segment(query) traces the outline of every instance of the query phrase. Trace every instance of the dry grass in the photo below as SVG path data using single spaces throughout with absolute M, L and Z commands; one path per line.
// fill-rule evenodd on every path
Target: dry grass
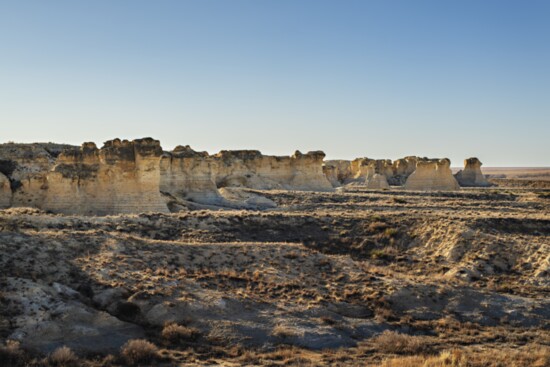
M 135 339 L 127 342 L 121 349 L 121 356 L 127 364 L 132 365 L 155 362 L 160 357 L 158 348 L 153 344 L 147 340 L 139 339 Z
M 456 349 L 449 351 L 445 351 L 437 356 L 414 356 L 394 358 L 383 361 L 380 367 L 545 367 L 550 366 L 550 348 L 539 346 L 529 346 L 521 350 L 493 350 L 478 352 L 466 352 Z
M 271 335 L 272 335 L 279 338 L 285 339 L 298 336 L 300 335 L 298 331 L 295 329 L 286 325 L 281 324 L 277 324 L 273 329 L 271 333 Z
M 71 217 L 12 209 L 0 212 L 1 244 L 0 268 L 7 277 L 32 279 L 46 286 L 56 281 L 77 290 L 84 283 L 89 284 L 91 292 L 119 286 L 138 298 L 121 298 L 115 316 L 143 326 L 154 342 L 166 348 L 142 357 L 142 349 L 129 346 L 120 356 L 81 362 L 87 367 L 126 365 L 143 357 L 142 365 L 153 365 L 160 353 L 166 365 L 243 364 L 274 365 L 344 365 L 378 363 L 393 365 L 450 366 L 464 360 L 467 366 L 495 365 L 517 360 L 516 366 L 547 366 L 547 351 L 514 354 L 513 350 L 532 342 L 546 344 L 550 334 L 542 323 L 529 328 L 495 317 L 497 325 L 481 325 L 468 313 L 455 313 L 447 299 L 464 300 L 463 290 L 480 290 L 486 295 L 517 295 L 539 307 L 547 292 L 547 279 L 541 275 L 547 257 L 550 231 L 550 203 L 542 191 L 468 189 L 453 193 L 417 193 L 369 191 L 353 188 L 344 195 L 280 191 L 265 193 L 280 203 L 280 211 L 266 212 L 230 211 L 191 211 L 186 213 L 125 215 L 108 217 Z M 266 345 L 302 342 L 300 325 L 339 337 L 356 339 L 361 346 L 320 352 L 298 349 L 265 352 L 260 346 L 248 352 L 229 353 L 230 346 L 240 342 L 264 343 L 245 327 L 255 327 L 259 321 Z M 148 309 L 157 304 L 171 305 L 179 320 L 186 315 L 190 303 L 196 305 L 205 338 L 183 321 L 160 328 L 164 319 L 148 324 Z M 438 338 L 386 332 L 375 339 L 355 325 L 369 322 L 431 332 Z M 15 366 L 22 352 L 16 346 L 0 346 L 0 366 Z M 450 278 L 449 271 L 464 268 L 483 272 L 478 279 Z M 274 330 L 265 332 L 265 313 L 277 312 Z M 0 311 L 5 321 L 16 309 L 3 310 L 11 304 L 0 298 Z M 41 355 L 32 367 L 47 367 L 49 359 Z M 491 315 L 491 303 L 483 302 L 479 312 Z M 407 200 L 404 206 L 390 199 L 397 194 Z M 417 315 L 430 311 L 434 318 L 429 321 Z M 522 318 L 532 311 L 526 306 L 517 316 Z M 498 355 L 493 360 L 482 350 L 491 350 Z M 4 336 L 11 334 L 14 325 L 7 324 Z M 370 311 L 356 317 L 361 307 Z M 397 295 L 402 290 L 411 290 L 411 294 Z M 440 355 L 428 355 L 448 350 Z
M 176 323 L 167 323 L 164 327 L 161 334 L 162 338 L 166 341 L 174 344 L 184 342 L 195 341 L 199 338 L 201 333 L 198 329 L 191 327 L 179 325 Z
M 48 358 L 48 361 L 51 366 L 62 367 L 68 367 L 77 366 L 79 362 L 79 358 L 71 349 L 66 346 L 58 348 L 53 352 L 52 352 Z
M 377 351 L 388 354 L 418 354 L 428 352 L 428 347 L 424 338 L 417 336 L 413 336 L 392 331 L 387 330 L 373 339 L 373 343 Z

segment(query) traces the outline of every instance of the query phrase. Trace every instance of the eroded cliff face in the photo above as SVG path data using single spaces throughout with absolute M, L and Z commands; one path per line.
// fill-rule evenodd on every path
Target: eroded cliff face
M 149 138 L 130 141 L 117 139 L 106 142 L 102 148 L 98 149 L 94 143 L 85 143 L 78 149 L 66 150 L 59 155 L 56 164 L 47 176 L 47 190 L 41 208 L 55 212 L 71 214 L 96 215 L 103 215 L 125 213 L 135 213 L 152 211 L 159 212 L 169 212 L 166 204 L 160 193 L 160 167 L 159 163 L 162 152 L 159 141 Z
M 482 174 L 481 169 L 482 164 L 478 158 L 473 157 L 464 160 L 464 169 L 458 172 L 455 176 L 457 180 L 461 186 L 479 186 L 481 187 L 490 185 L 484 175 Z
M 368 176 L 366 181 L 365 184 L 366 188 L 371 189 L 383 189 L 385 190 L 390 189 L 386 176 L 376 173 L 373 174 Z
M 420 158 L 413 156 L 408 156 L 403 158 L 395 160 L 392 165 L 393 174 L 391 178 L 390 176 L 388 179 L 392 185 L 404 185 L 407 179 L 416 169 L 416 164 Z
M 205 152 L 196 152 L 188 146 L 178 146 L 173 151 L 164 153 L 160 161 L 160 191 L 164 194 L 170 195 L 175 199 L 181 201 L 191 201 L 201 203 L 216 205 L 223 205 L 223 198 L 219 192 L 214 179 L 217 165 L 217 162 Z
M 447 191 L 460 189 L 460 186 L 452 174 L 450 167 L 450 160 L 445 158 L 443 159 L 423 159 L 418 161 L 416 165 L 416 169 L 407 179 L 404 188 L 408 190 L 431 191 Z
M 188 146 L 179 146 L 169 152 L 164 152 L 157 140 L 146 138 L 131 141 L 116 139 L 109 141 L 100 149 L 93 143 L 85 143 L 80 147 L 50 143 L 22 144 L 0 144 L 0 208 L 15 206 L 33 207 L 58 213 L 93 215 L 102 215 L 153 211 L 162 212 L 205 208 L 221 208 L 260 209 L 275 207 L 275 203 L 254 191 L 275 189 L 313 191 L 331 191 L 335 187 L 348 184 L 365 186 L 370 189 L 389 189 L 391 185 L 413 190 L 454 190 L 460 187 L 452 175 L 449 159 L 433 160 L 411 156 L 396 160 L 361 158 L 350 161 L 342 160 L 324 161 L 325 154 L 319 150 L 303 154 L 297 150 L 292 156 L 267 156 L 255 150 L 223 151 L 210 156 L 207 152 L 196 152 Z M 480 170 L 481 163 L 475 157 L 465 161 L 466 168 L 456 176 L 466 185 L 483 185 L 486 181 Z
M 218 187 L 244 187 L 256 189 L 280 189 L 314 191 L 328 191 L 333 189 L 331 184 L 323 172 L 323 159 L 326 155 L 320 151 L 309 152 L 304 154 L 297 151 L 291 156 L 264 156 L 258 151 L 223 151 L 213 156 L 216 163 L 215 180 Z
M 325 162 L 324 173 L 334 186 L 349 185 L 363 185 L 370 189 L 388 189 L 392 186 L 402 186 L 407 189 L 416 190 L 454 190 L 458 188 L 458 184 L 452 175 L 450 168 L 450 161 L 446 159 L 432 159 L 409 156 L 393 161 L 386 159 L 357 158 L 351 161 L 329 161 Z
M 329 160 L 324 162 L 323 171 L 325 175 L 332 185 L 335 187 L 341 186 L 344 182 L 348 181 L 352 175 L 351 165 L 351 161 L 347 160 Z
M 12 193 L 10 185 L 10 182 L 7 176 L 6 176 L 2 173 L 0 173 L 0 209 L 8 208 L 11 204 Z
M 41 207 L 46 194 L 47 182 L 47 174 L 55 164 L 56 158 L 64 149 L 74 148 L 73 146 L 64 144 L 44 143 L 22 144 L 9 143 L 0 145 L 0 171 L 9 178 L 10 183 L 13 193 L 12 195 L 11 206 L 18 207 Z

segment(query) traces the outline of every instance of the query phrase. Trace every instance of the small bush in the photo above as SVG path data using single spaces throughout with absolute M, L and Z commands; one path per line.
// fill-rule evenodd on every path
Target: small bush
M 406 200 L 401 198 L 395 197 L 393 199 L 392 197 L 392 201 L 395 203 L 400 204 L 406 204 L 407 202 Z
M 271 333 L 273 336 L 285 339 L 287 338 L 294 337 L 299 335 L 296 330 L 290 327 L 284 325 L 278 324 L 273 329 Z
M 384 232 L 385 237 L 389 238 L 393 238 L 394 237 L 398 234 L 398 230 L 394 228 L 386 228 Z
M 159 358 L 159 352 L 157 347 L 153 344 L 146 340 L 142 339 L 134 339 L 127 342 L 121 349 L 121 355 L 126 362 L 130 365 L 135 365 L 139 363 L 149 363 Z
M 58 348 L 53 352 L 49 355 L 48 360 L 49 364 L 53 366 L 63 367 L 76 366 L 79 360 L 76 354 L 67 346 L 62 347 Z
M 376 259 L 390 261 L 392 260 L 397 256 L 399 252 L 396 248 L 392 247 L 391 246 L 380 249 L 376 249 L 372 250 L 369 254 L 372 259 Z
M 380 232 L 388 228 L 388 225 L 385 223 L 380 221 L 377 221 L 370 223 L 367 229 L 369 233 L 373 233 Z
M 19 342 L 8 340 L 5 346 L 0 345 L 0 366 L 19 366 L 23 364 L 23 360 L 24 354 L 20 347 Z
M 162 338 L 171 343 L 185 342 L 190 341 L 194 341 L 198 339 L 200 335 L 200 331 L 196 328 L 179 325 L 176 323 L 167 323 L 163 329 L 161 334 Z
M 419 354 L 427 351 L 427 347 L 425 341 L 421 337 L 402 334 L 392 331 L 386 330 L 381 334 L 374 338 L 373 342 L 377 350 L 383 353 L 402 354 Z

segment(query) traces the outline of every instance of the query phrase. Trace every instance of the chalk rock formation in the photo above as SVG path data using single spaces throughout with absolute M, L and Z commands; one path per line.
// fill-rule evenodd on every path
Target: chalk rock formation
M 106 312 L 98 311 L 79 302 L 79 292 L 56 282 L 51 286 L 34 282 L 28 279 L 7 277 L 5 281 L 3 296 L 7 302 L 8 308 L 13 310 L 14 316 L 11 321 L 17 329 L 8 338 L 20 341 L 23 347 L 39 351 L 43 353 L 49 353 L 59 347 L 65 345 L 78 352 L 89 352 L 96 353 L 108 351 L 116 352 L 128 339 L 142 338 L 145 334 L 142 328 L 134 324 L 124 322 Z
M 461 186 L 489 186 L 490 184 L 482 173 L 481 168 L 482 163 L 480 162 L 478 158 L 473 157 L 464 160 L 464 169 L 458 172 L 455 176 L 457 180 Z
M 297 151 L 291 156 L 264 156 L 259 151 L 249 150 L 241 151 L 222 151 L 212 156 L 216 162 L 215 180 L 217 187 L 244 187 L 256 189 L 280 189 L 314 191 L 323 191 L 332 190 L 332 186 L 324 174 L 322 166 L 325 153 L 318 151 L 303 154 Z
M 393 176 L 392 161 L 388 159 L 381 159 L 359 158 L 355 158 L 351 163 L 351 168 L 353 180 L 361 182 L 365 182 L 368 175 L 371 174 L 371 169 L 370 167 L 374 168 L 374 173 L 376 173 L 385 176 L 387 179 Z
M 346 181 L 350 182 L 354 182 L 352 181 L 364 183 L 368 175 L 374 173 L 373 168 L 375 167 L 371 164 L 375 161 L 368 158 L 356 158 L 350 162 L 351 174 L 351 178 Z
M 43 209 L 61 213 L 103 215 L 125 213 L 134 213 L 151 211 L 168 212 L 166 204 L 160 193 L 160 171 L 159 162 L 162 151 L 159 141 L 149 138 L 130 141 L 117 139 L 106 142 L 102 148 L 98 150 L 94 143 L 84 143 L 80 149 L 66 150 L 59 155 L 55 166 L 47 176 L 48 185 L 46 197 L 42 205 Z
M 392 165 L 393 176 L 388 178 L 389 183 L 393 185 L 400 186 L 404 184 L 406 180 L 416 169 L 416 165 L 418 158 L 414 156 L 408 156 L 403 158 L 395 160 Z
M 44 143 L 22 144 L 12 143 L 0 144 L 0 171 L 9 178 L 13 192 L 11 206 L 18 207 L 22 206 L 33 207 L 40 207 L 45 197 L 46 181 L 46 177 L 49 170 L 54 166 L 56 158 L 63 149 L 72 148 L 73 146 L 64 144 Z
M 12 190 L 11 192 L 10 182 L 8 178 L 2 173 L 0 173 L 0 209 L 8 208 L 11 204 Z
M 421 190 L 425 191 L 434 190 L 448 191 L 453 190 L 457 190 L 460 188 L 450 169 L 450 160 L 445 158 L 446 159 L 439 159 L 419 160 L 416 165 L 416 169 L 407 179 L 404 188 L 408 190 Z
M 390 187 L 386 178 L 386 176 L 376 173 L 375 173 L 370 176 L 368 176 L 365 185 L 367 189 L 389 189 Z
M 347 160 L 329 160 L 324 162 L 323 169 L 324 174 L 334 187 L 340 186 L 351 178 L 352 174 L 351 167 L 351 161 Z
M 286 188 L 291 190 L 318 191 L 328 191 L 332 189 L 332 186 L 323 173 L 322 166 L 323 160 L 325 156 L 324 152 L 320 151 L 313 151 L 303 154 L 297 150 L 291 157 L 290 166 L 292 174 L 292 178 L 288 185 L 282 185 Z
M 162 157 L 160 163 L 160 192 L 170 195 L 177 199 L 186 201 L 188 200 L 201 203 L 217 205 L 221 205 L 223 200 L 217 188 L 214 178 L 217 166 L 217 162 L 205 152 L 197 152 L 193 150 L 188 146 L 178 146 L 171 152 L 166 152 Z

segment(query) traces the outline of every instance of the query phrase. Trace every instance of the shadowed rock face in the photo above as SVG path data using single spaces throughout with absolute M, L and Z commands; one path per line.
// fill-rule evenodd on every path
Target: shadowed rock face
M 64 144 L 44 143 L 23 144 L 11 143 L 0 144 L 0 171 L 9 179 L 12 192 L 11 206 L 16 207 L 41 207 L 45 197 L 46 181 L 47 174 L 55 164 L 56 157 L 65 149 L 75 148 L 73 146 Z
M 350 184 L 364 183 L 368 186 L 369 176 L 372 180 L 375 174 L 385 177 L 383 178 L 377 176 L 375 184 L 370 184 L 371 188 L 389 188 L 389 185 L 398 186 L 403 186 L 407 179 L 416 169 L 416 165 L 419 160 L 426 160 L 426 158 L 421 158 L 414 156 L 409 156 L 393 161 L 386 159 L 357 158 L 352 161 L 327 161 L 325 164 L 325 172 L 335 187 L 344 184 Z
M 195 152 L 188 146 L 184 147 L 178 146 L 171 152 L 166 152 L 162 157 L 160 163 L 160 188 L 161 192 L 169 195 L 176 199 L 183 200 L 188 200 L 205 204 L 222 205 L 223 199 L 219 192 L 214 179 L 217 162 L 205 152 Z
M 478 160 L 480 159 L 473 157 L 475 158 L 469 158 L 464 160 L 464 169 L 458 172 L 455 176 L 457 180 L 461 186 L 479 186 L 481 187 L 490 185 L 481 171 L 481 167 L 482 163 Z
M 161 212 L 169 212 L 166 204 L 160 194 L 160 171 L 159 162 L 162 151 L 159 141 L 149 138 L 130 141 L 118 139 L 107 141 L 101 149 L 97 148 L 94 143 L 85 143 L 78 149 L 67 150 L 60 154 L 54 167 L 47 175 L 47 187 L 46 196 L 42 205 L 42 209 L 63 213 L 105 215 L 123 213 L 132 213 L 152 211 Z
M 10 186 L 10 182 L 9 180 L 4 174 L 0 173 L 0 209 L 7 208 L 10 206 L 12 193 Z
M 357 180 L 360 182 L 364 182 L 369 175 L 373 175 L 375 173 L 385 176 L 387 178 L 385 179 L 393 177 L 392 161 L 388 159 L 378 159 L 378 160 L 366 158 L 357 158 L 351 162 L 351 169 L 353 180 Z M 374 169 L 374 172 L 371 171 Z
M 446 159 L 439 159 L 421 160 L 417 162 L 416 169 L 407 179 L 404 188 L 410 190 L 419 190 L 426 191 L 439 190 L 444 191 L 457 190 L 460 188 L 457 181 L 455 179 L 450 168 L 450 160 L 445 158 Z
M 239 202 L 236 198 L 244 198 L 229 188 L 274 189 L 309 190 L 331 190 L 332 186 L 322 172 L 322 161 L 325 153 L 319 152 L 312 152 L 305 154 L 297 152 L 292 156 L 264 156 L 258 151 L 251 150 L 231 151 L 222 151 L 214 155 L 209 155 L 205 152 L 195 152 L 189 146 L 183 147 L 179 146 L 171 152 L 167 152 L 162 156 L 160 164 L 161 178 L 160 191 L 174 200 L 183 203 L 189 201 L 201 204 L 239 208 L 257 208 L 265 206 L 250 204 L 264 202 L 258 198 L 247 197 Z M 227 189 L 220 192 L 219 188 Z M 269 207 L 274 204 L 270 202 Z
M 414 156 L 408 156 L 397 160 L 393 162 L 392 167 L 394 173 L 393 176 L 388 178 L 388 181 L 393 185 L 404 185 L 407 179 L 416 169 L 416 165 L 419 158 Z
M 351 166 L 351 162 L 348 160 L 329 160 L 324 162 L 323 171 L 327 178 L 335 188 L 336 187 L 340 186 L 352 176 Z

